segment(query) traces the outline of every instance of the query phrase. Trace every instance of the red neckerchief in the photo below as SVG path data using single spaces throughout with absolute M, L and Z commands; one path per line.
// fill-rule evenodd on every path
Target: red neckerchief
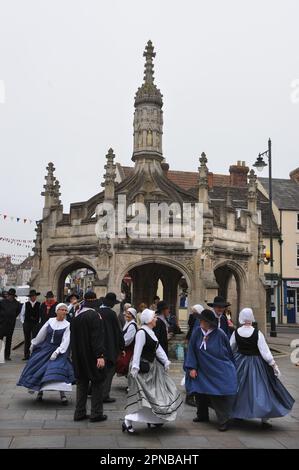
M 50 299 L 52 300 L 47 300 L 44 302 L 46 306 L 47 310 L 47 315 L 49 315 L 49 312 L 52 306 L 56 303 L 56 299 Z

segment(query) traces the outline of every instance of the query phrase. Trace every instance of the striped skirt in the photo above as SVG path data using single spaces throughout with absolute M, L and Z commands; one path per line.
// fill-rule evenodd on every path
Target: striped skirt
M 148 373 L 143 374 L 139 373 L 136 378 L 132 377 L 130 373 L 128 377 L 129 392 L 127 398 L 126 413 L 125 419 L 132 421 L 144 422 L 154 424 L 169 422 L 174 421 L 183 411 L 183 400 L 175 384 L 162 365 L 156 360 L 150 364 L 150 369 Z

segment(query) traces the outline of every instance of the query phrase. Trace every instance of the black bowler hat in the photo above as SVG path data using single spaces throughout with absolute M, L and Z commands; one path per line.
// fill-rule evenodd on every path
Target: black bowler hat
M 87 291 L 89 292 L 86 292 L 84 296 L 84 300 L 91 301 L 89 300 L 93 301 L 91 300 L 96 300 L 96 298 L 97 298 L 95 293 L 91 291 Z
M 51 291 L 49 291 L 47 292 L 45 297 L 48 298 L 54 298 L 55 297 L 53 292 Z
M 16 297 L 16 290 L 14 288 L 10 288 L 7 293 L 8 295 Z
M 38 292 L 34 289 L 31 289 L 29 292 L 29 293 L 28 297 L 37 296 L 41 295 L 40 294 L 40 292 Z
M 157 303 L 156 312 L 157 313 L 159 314 L 163 310 L 168 308 L 168 304 L 164 301 L 162 300 Z
M 220 296 L 216 296 L 214 299 L 214 301 L 210 303 L 207 303 L 208 306 L 213 307 L 218 307 L 225 308 L 231 305 L 231 304 L 224 299 L 224 297 Z
M 211 310 L 207 309 L 205 309 L 200 313 L 202 314 L 198 315 L 199 320 L 203 320 L 210 324 L 210 325 L 214 327 L 218 327 L 218 321 L 214 314 Z
M 79 295 L 75 293 L 72 293 L 68 295 L 66 299 L 66 302 L 70 302 L 70 300 L 73 296 L 74 297 L 78 300 L 80 299 Z
M 110 293 L 107 293 L 103 300 L 103 304 L 105 304 L 105 302 L 107 302 L 115 305 L 120 303 L 119 299 L 118 301 L 116 295 L 116 294 L 112 292 L 108 292 Z

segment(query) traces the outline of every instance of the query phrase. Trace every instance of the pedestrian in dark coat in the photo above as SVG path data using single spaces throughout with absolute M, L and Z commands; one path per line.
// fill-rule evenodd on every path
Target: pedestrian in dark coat
M 101 317 L 103 318 L 105 334 L 106 364 L 106 377 L 104 385 L 104 403 L 110 403 L 115 402 L 115 399 L 110 397 L 110 393 L 113 377 L 115 373 L 117 359 L 120 353 L 124 354 L 125 344 L 123 334 L 116 313 L 113 308 L 116 304 L 120 303 L 116 298 L 115 293 L 107 293 L 99 310 Z
M 159 302 L 158 301 L 156 313 L 158 318 L 157 321 L 155 328 L 153 330 L 155 334 L 158 339 L 159 343 L 163 349 L 167 356 L 168 356 L 168 324 L 167 319 L 166 319 L 169 314 L 169 309 L 167 304 L 163 300 Z
M 39 329 L 40 313 L 40 308 L 41 304 L 37 301 L 37 297 L 41 294 L 34 289 L 31 289 L 29 293 L 29 300 L 23 304 L 20 316 L 20 319 L 23 325 L 24 339 L 24 355 L 23 360 L 28 360 L 30 355 L 29 349 L 30 349 L 32 339 L 36 337 Z
M 12 288 L 8 292 L 7 298 L 4 298 L 0 303 L 0 338 L 2 341 L 4 337 L 6 337 L 5 348 L 4 354 L 5 360 L 11 360 L 10 356 L 11 352 L 11 344 L 16 322 L 16 318 L 18 317 L 20 313 L 22 308 L 22 304 L 16 300 L 16 290 Z
M 224 298 L 220 296 L 216 296 L 213 302 L 206 304 L 210 307 L 212 307 L 212 310 L 218 322 L 218 328 L 222 329 L 227 335 L 229 339 L 233 332 L 233 329 L 230 328 L 229 325 L 227 317 L 225 313 L 226 308 L 230 306 L 231 304 L 224 299 Z
M 106 420 L 107 416 L 103 414 L 103 389 L 105 378 L 105 356 L 104 325 L 101 316 L 96 310 L 96 295 L 92 292 L 87 292 L 84 297 L 84 307 L 77 312 L 71 323 L 71 340 L 72 358 L 77 385 L 76 406 L 74 417 L 75 421 L 87 419 L 86 406 L 88 394 L 89 382 L 91 382 L 91 412 L 90 421 L 93 422 Z
M 55 318 L 56 314 L 55 310 L 58 303 L 52 291 L 48 291 L 46 295 L 46 301 L 41 304 L 40 311 L 40 325 L 38 326 L 42 327 L 49 319 L 50 318 Z

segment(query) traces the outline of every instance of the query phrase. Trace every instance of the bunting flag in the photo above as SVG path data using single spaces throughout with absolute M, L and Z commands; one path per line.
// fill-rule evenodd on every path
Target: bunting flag
M 27 255 L 11 254 L 5 253 L 0 253 L 0 260 L 4 258 L 19 259 L 24 259 L 28 257 L 28 253 Z
M 32 219 L 28 217 L 24 217 L 24 218 L 17 216 L 12 216 L 5 213 L 0 213 L 0 221 L 3 217 L 3 221 L 4 220 L 16 221 L 18 224 L 21 220 L 25 225 L 27 223 L 32 224 L 33 222 L 37 223 L 40 221 Z
M 34 242 L 34 240 L 27 240 L 17 239 L 6 237 L 0 237 L 0 242 L 5 242 L 19 246 L 25 247 L 31 249 Z

